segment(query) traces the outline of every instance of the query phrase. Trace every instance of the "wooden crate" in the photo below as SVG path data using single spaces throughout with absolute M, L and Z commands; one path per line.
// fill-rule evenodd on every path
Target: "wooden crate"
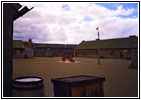
M 53 83 L 54 87 L 54 96 L 57 97 L 103 97 L 104 95 L 104 86 L 103 81 L 105 81 L 105 78 L 103 77 L 88 76 L 84 75 L 78 75 L 80 76 L 75 76 L 60 78 L 52 79 L 51 82 Z

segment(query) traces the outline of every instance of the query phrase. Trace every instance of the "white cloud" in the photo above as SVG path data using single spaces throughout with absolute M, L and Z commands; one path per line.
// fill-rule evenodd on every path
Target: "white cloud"
M 122 7 L 122 5 L 118 6 L 116 11 L 114 12 L 116 16 L 117 15 L 129 15 L 133 13 L 134 11 L 134 9 L 127 9 L 127 10 Z
M 74 2 L 51 2 L 29 3 L 30 2 L 21 4 L 28 6 L 29 8 L 34 7 L 34 9 L 33 9 L 22 17 L 16 20 L 14 24 L 14 37 L 22 37 L 28 40 L 29 38 L 33 38 L 33 42 L 57 43 L 65 43 L 74 44 L 79 43 L 83 40 L 94 40 L 97 38 L 97 34 L 96 27 L 99 26 L 100 30 L 100 38 L 103 39 L 116 38 L 123 37 L 127 37 L 130 35 L 138 35 L 138 18 L 122 18 L 117 16 L 120 15 L 127 15 L 125 16 L 132 14 L 135 10 L 132 8 L 128 9 L 124 9 L 121 5 L 118 5 L 116 10 L 112 10 L 105 8 L 105 7 L 94 4 L 91 5 L 87 2 L 78 2 L 80 3 Z M 92 20 L 88 22 L 83 20 L 86 16 L 94 20 Z M 61 5 L 67 5 L 69 8 L 69 10 L 64 10 Z

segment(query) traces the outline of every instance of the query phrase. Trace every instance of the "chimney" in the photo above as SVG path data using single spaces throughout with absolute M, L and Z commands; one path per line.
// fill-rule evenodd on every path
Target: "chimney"
M 101 39 L 96 39 L 96 41 L 99 40 Z
M 133 38 L 138 37 L 136 35 L 133 35 L 129 36 L 129 38 Z
M 85 42 L 85 40 L 82 40 L 82 42 Z
M 28 44 L 28 48 L 32 48 L 32 39 L 29 39 Z

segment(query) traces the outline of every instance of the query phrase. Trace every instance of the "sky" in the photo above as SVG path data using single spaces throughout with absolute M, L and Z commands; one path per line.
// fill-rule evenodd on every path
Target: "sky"
M 101 40 L 105 39 L 120 38 L 129 37 L 130 35 L 134 35 L 138 36 L 138 26 L 139 22 L 138 11 L 138 3 L 119 3 L 113 2 L 115 3 L 109 2 L 105 3 L 93 2 L 21 2 L 19 3 L 23 6 L 27 6 L 29 8 L 34 7 L 33 9 L 21 17 L 14 21 L 14 39 L 19 40 L 28 41 L 28 39 L 33 39 L 31 40 L 35 43 L 47 43 L 68 44 L 78 44 L 83 41 L 83 40 L 88 41 L 96 40 L 98 36 L 97 34 L 98 32 L 99 31 L 100 37 Z M 95 30 L 98 26 L 99 30 Z

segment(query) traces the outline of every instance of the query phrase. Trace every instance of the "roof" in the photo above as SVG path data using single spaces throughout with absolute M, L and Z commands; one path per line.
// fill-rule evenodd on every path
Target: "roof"
M 22 40 L 13 40 L 13 48 L 22 49 L 24 48 L 24 44 L 23 44 Z
M 131 36 L 127 38 L 122 38 L 112 39 L 102 40 L 88 41 L 82 41 L 79 45 L 74 48 L 75 49 L 98 49 L 96 48 L 105 49 L 117 49 L 128 48 L 126 49 L 131 48 L 138 48 L 138 37 L 134 36 Z
M 50 48 L 51 49 L 74 49 L 74 47 L 78 46 L 75 44 L 58 44 L 44 43 L 33 43 L 33 48 L 35 48 L 40 49 L 38 48 L 42 49 L 46 49 Z M 25 46 L 25 48 L 28 44 L 28 42 L 23 42 Z

